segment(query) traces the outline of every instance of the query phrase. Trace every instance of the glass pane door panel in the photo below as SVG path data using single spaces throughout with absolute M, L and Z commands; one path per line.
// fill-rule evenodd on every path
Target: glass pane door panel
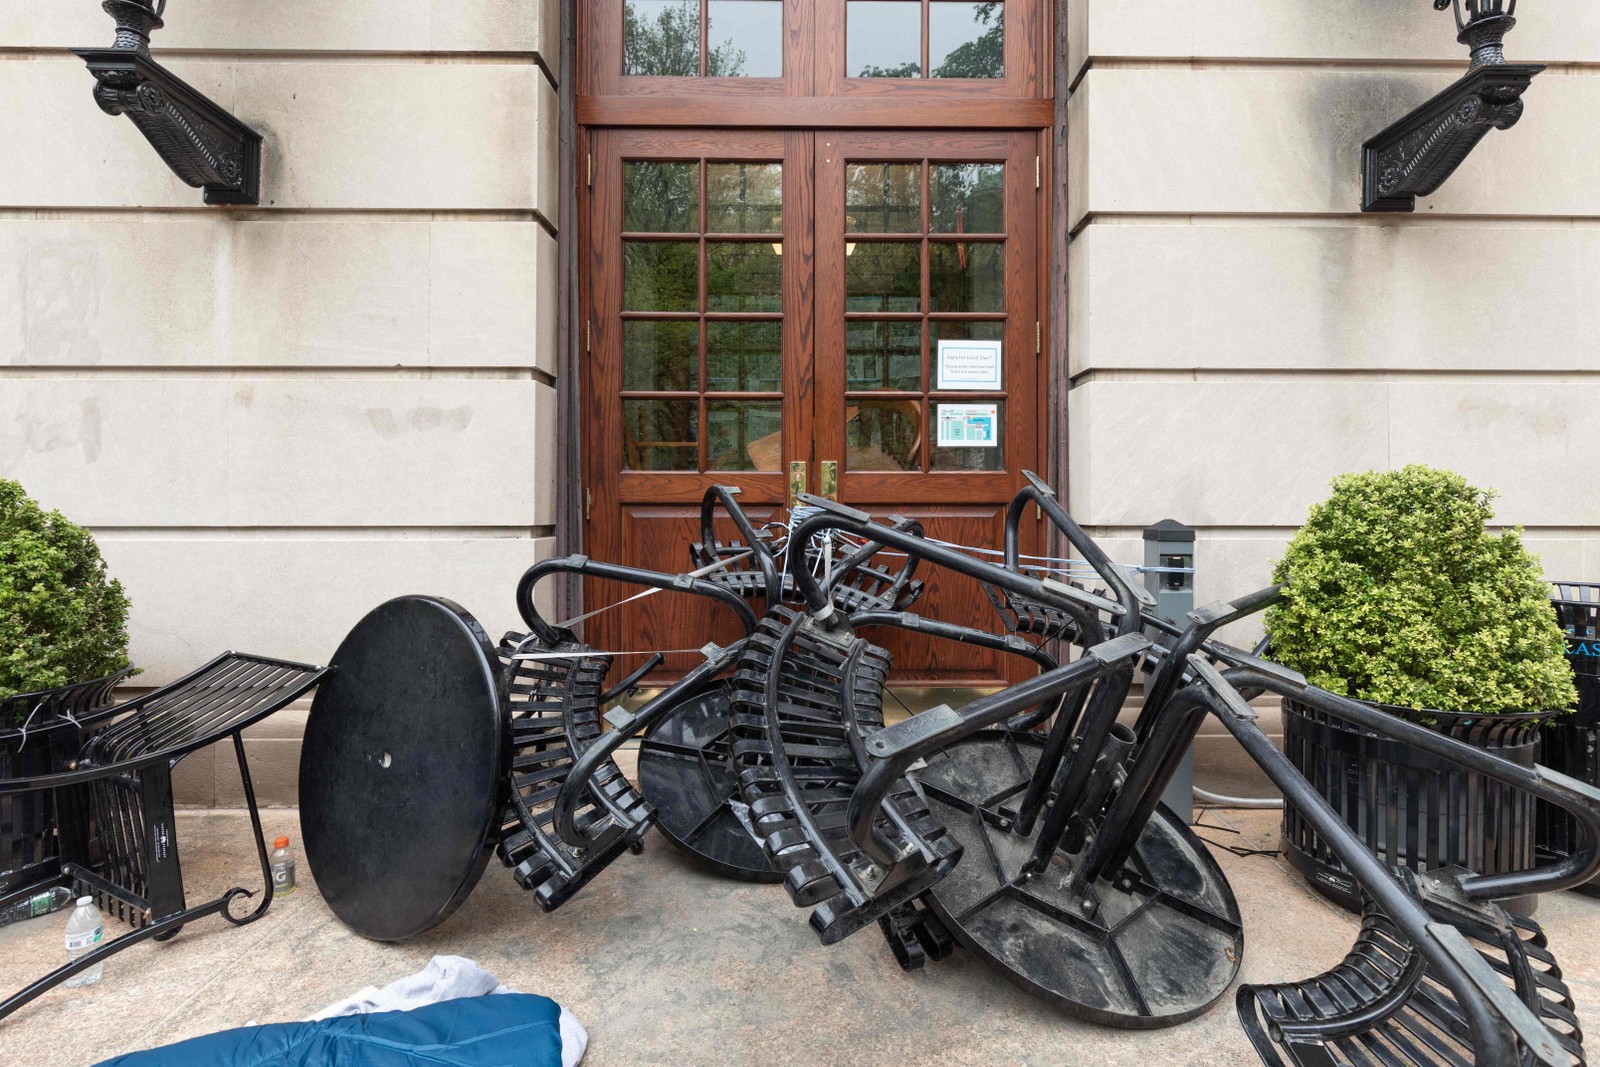
M 845 472 L 1005 471 L 1006 363 L 1010 311 L 1007 284 L 1011 240 L 1006 228 L 1007 165 L 991 161 L 847 159 L 842 162 L 843 222 L 826 231 L 840 244 L 823 252 L 822 264 L 843 262 L 842 389 L 834 394 L 843 406 Z
M 623 471 L 779 471 L 781 466 L 784 370 L 784 167 L 778 160 L 664 160 L 623 158 L 621 167 L 620 306 Z

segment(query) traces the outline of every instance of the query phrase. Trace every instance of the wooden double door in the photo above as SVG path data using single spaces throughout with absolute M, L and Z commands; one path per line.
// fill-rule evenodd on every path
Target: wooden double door
M 669 571 L 686 569 L 688 541 L 697 538 L 700 496 L 713 483 L 736 485 L 753 519 L 781 521 L 796 487 L 875 513 L 917 517 L 933 538 L 998 548 L 1006 504 L 1022 484 L 1022 469 L 1043 469 L 1046 448 L 1041 229 L 1047 199 L 1040 187 L 1041 131 L 712 130 L 613 128 L 588 130 L 582 273 L 585 550 L 595 557 Z M 679 649 L 734 638 L 737 626 L 694 598 L 663 593 L 588 621 L 590 641 L 614 649 Z M 1016 676 L 1016 665 L 982 652 L 900 637 L 889 641 L 901 682 L 985 684 Z M 952 621 L 993 626 L 994 610 L 972 580 L 932 571 L 920 611 Z M 594 581 L 584 595 L 591 610 L 629 592 Z M 1026 549 L 1037 548 L 1040 528 L 1031 512 L 1022 530 Z

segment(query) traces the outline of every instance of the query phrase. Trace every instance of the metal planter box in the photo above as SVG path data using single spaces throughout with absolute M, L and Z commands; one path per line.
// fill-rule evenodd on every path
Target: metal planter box
M 1528 868 L 1533 862 L 1537 805 L 1531 795 L 1507 785 L 1496 783 L 1418 751 L 1409 745 L 1372 735 L 1286 699 L 1283 703 L 1285 754 L 1374 854 L 1387 864 L 1423 871 L 1456 865 L 1485 874 Z M 1385 709 L 1526 767 L 1535 763 L 1542 714 L 1476 715 L 1433 713 L 1426 716 L 1404 709 Z M 1354 912 L 1361 908 L 1359 887 L 1291 803 L 1285 803 L 1282 838 L 1285 857 L 1323 896 Z M 1537 901 L 1531 897 L 1501 903 L 1514 913 L 1531 915 Z

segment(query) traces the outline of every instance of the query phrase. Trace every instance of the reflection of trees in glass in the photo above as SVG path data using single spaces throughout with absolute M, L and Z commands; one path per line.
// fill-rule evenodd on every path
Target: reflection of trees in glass
M 663 76 L 698 76 L 700 72 L 700 6 L 697 0 L 680 0 L 675 4 L 668 0 L 628 0 L 624 6 L 623 72 L 627 75 Z M 714 78 L 741 75 L 746 59 L 745 51 L 735 48 L 731 38 L 712 48 L 706 58 L 706 75 Z
M 930 71 L 930 77 L 984 79 L 1003 77 L 1004 36 L 1003 23 L 1003 3 L 999 0 L 970 5 L 974 26 L 986 27 L 980 35 L 952 49 L 940 64 Z M 893 66 L 865 65 L 856 76 L 872 78 L 917 78 L 922 74 L 920 61 L 909 61 Z
M 742 242 L 713 241 L 707 243 L 706 266 L 707 311 L 716 312 L 781 313 L 781 259 L 768 241 Z
M 698 230 L 698 175 L 695 163 L 660 163 L 644 161 L 628 161 L 623 167 L 624 230 L 632 232 L 692 232 Z
M 874 65 L 865 65 L 860 69 L 859 77 L 868 78 L 915 78 L 920 77 L 921 71 L 920 61 L 911 61 L 892 67 L 885 67 Z
M 998 78 L 1003 76 L 1003 4 L 997 1 L 976 4 L 972 11 L 974 24 L 988 27 L 980 36 L 964 43 L 949 52 L 944 61 L 931 72 L 931 76 L 943 78 Z
M 930 181 L 931 203 L 931 225 L 934 232 L 949 233 L 1003 233 L 1004 168 L 998 164 L 934 164 Z

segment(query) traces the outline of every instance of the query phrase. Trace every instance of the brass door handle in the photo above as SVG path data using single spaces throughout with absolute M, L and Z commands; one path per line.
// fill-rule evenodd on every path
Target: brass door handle
M 802 459 L 789 462 L 788 475 L 788 506 L 792 510 L 796 504 L 799 495 L 808 491 L 808 463 Z
M 820 496 L 831 501 L 838 501 L 838 461 L 828 460 L 820 463 Z

